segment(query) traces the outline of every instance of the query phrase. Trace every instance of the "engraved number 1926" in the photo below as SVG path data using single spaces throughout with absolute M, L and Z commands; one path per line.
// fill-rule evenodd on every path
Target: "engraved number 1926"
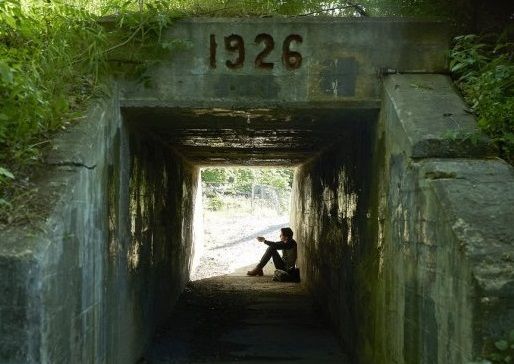
M 230 69 L 236 69 L 244 66 L 245 58 L 245 46 L 243 38 L 240 35 L 232 34 L 224 38 L 224 44 L 227 51 L 235 53 L 235 55 L 231 60 L 226 60 L 225 65 Z M 291 34 L 285 38 L 282 48 L 282 61 L 287 70 L 292 70 L 300 68 L 302 61 L 302 56 L 299 52 L 290 50 L 292 42 L 299 43 L 303 42 L 302 36 L 295 34 Z M 256 68 L 267 69 L 274 69 L 274 63 L 265 61 L 266 59 L 274 49 L 275 45 L 274 39 L 271 35 L 264 33 L 256 35 L 255 42 L 256 45 L 263 44 L 264 48 L 256 57 L 254 63 Z M 210 64 L 211 68 L 216 68 L 217 64 L 217 50 L 216 35 L 210 34 Z

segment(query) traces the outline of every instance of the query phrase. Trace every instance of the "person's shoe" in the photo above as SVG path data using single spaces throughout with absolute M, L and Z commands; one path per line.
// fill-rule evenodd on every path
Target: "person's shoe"
M 247 272 L 247 275 L 250 276 L 263 276 L 263 272 L 262 268 L 256 267 L 256 268 Z

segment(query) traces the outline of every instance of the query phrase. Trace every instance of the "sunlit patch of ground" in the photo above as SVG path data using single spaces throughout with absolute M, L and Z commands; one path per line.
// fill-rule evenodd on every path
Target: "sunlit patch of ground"
M 204 246 L 203 253 L 198 266 L 191 276 L 191 280 L 196 280 L 233 273 L 237 270 L 247 266 L 253 266 L 259 261 L 267 246 L 257 241 L 256 236 L 264 236 L 267 240 L 279 241 L 280 228 L 289 226 L 289 217 L 285 214 L 280 214 L 271 209 L 259 208 L 252 211 L 240 209 L 229 209 L 217 211 L 204 210 Z M 272 265 L 271 261 L 268 265 Z

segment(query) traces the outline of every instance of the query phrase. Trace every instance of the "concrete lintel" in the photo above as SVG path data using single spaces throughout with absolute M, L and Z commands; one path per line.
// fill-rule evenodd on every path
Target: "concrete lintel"
M 249 110 L 263 108 L 276 110 L 289 109 L 379 109 L 381 104 L 381 99 L 375 98 L 329 101 L 302 101 L 296 102 L 292 101 L 272 100 L 240 100 L 236 103 L 231 100 L 203 100 L 199 101 L 193 100 L 160 100 L 156 98 L 141 99 L 125 98 L 120 99 L 120 106 L 125 109 L 132 108 L 165 108 L 204 109 L 221 108 L 226 109 Z
M 398 149 L 402 149 L 410 158 L 436 158 L 485 157 L 494 156 L 496 152 L 489 139 L 479 132 L 475 118 L 466 111 L 467 107 L 454 89 L 450 79 L 444 75 L 398 74 L 385 77 L 384 90 L 383 110 L 388 113 L 388 128 L 394 136 Z
M 405 19 L 353 19 L 318 17 L 299 17 L 295 18 L 206 18 L 186 19 L 175 23 L 164 33 L 163 38 L 171 42 L 179 42 L 185 46 L 162 55 L 160 62 L 145 73 L 143 82 L 123 88 L 121 98 L 130 103 L 158 101 L 161 105 L 167 102 L 179 102 L 188 104 L 225 105 L 262 105 L 271 104 L 275 107 L 288 102 L 374 102 L 380 96 L 380 75 L 388 72 L 447 73 L 447 53 L 450 37 L 449 25 L 441 21 Z

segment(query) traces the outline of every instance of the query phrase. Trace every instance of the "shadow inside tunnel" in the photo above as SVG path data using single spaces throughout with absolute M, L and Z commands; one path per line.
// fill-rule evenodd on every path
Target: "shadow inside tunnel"
M 231 274 L 193 281 L 188 284 L 168 321 L 158 329 L 152 343 L 145 356 L 146 361 L 150 363 L 224 363 L 238 361 L 249 363 L 267 363 L 271 362 L 290 363 L 350 363 L 340 346 L 328 323 L 324 321 L 312 299 L 302 284 L 294 283 L 274 282 L 269 274 L 259 277 L 249 277 L 242 274 L 248 267 L 243 267 Z

